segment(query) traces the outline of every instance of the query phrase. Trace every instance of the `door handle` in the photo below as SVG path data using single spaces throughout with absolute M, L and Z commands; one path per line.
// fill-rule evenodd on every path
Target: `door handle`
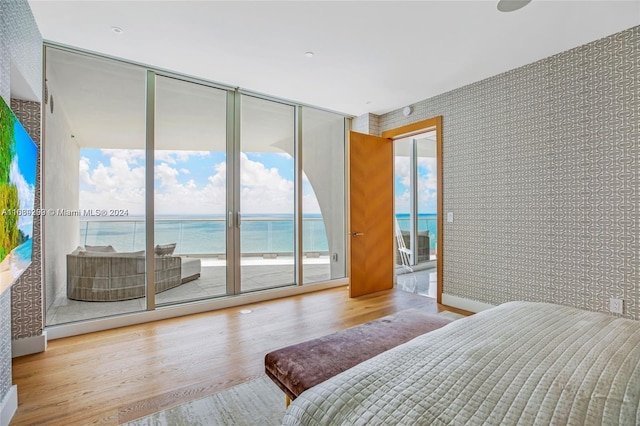
M 351 232 L 350 235 L 354 237 L 361 236 L 362 236 L 365 234 L 361 232 Z

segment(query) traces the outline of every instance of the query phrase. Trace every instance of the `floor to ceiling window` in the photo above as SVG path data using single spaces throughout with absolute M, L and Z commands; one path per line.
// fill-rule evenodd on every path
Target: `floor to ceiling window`
M 419 273 L 417 272 L 435 267 L 437 240 L 437 186 L 436 135 L 435 130 L 394 141 L 395 161 L 395 205 L 396 227 L 396 259 L 399 288 L 424 294 L 435 297 L 436 287 L 436 269 Z
M 43 219 L 44 233 L 44 272 L 46 311 L 46 324 L 50 325 L 145 310 L 145 259 L 142 252 L 146 236 L 145 223 L 145 70 L 126 64 L 54 49 L 47 49 L 46 76 L 47 101 L 44 112 L 43 177 L 43 205 L 47 214 Z
M 116 315 L 282 287 L 318 283 L 346 277 L 345 180 L 345 116 L 197 80 L 50 45 L 46 49 L 47 112 L 44 118 L 44 208 L 58 213 L 46 216 L 44 263 L 48 326 Z
M 171 304 L 223 295 L 227 293 L 226 231 L 227 157 L 227 91 L 173 78 L 157 75 L 155 79 L 154 200 L 156 262 L 174 263 L 174 265 L 156 265 L 156 272 L 165 275 L 160 279 L 171 280 L 175 288 L 171 291 L 157 292 L 156 305 Z
M 240 291 L 243 292 L 291 284 L 295 283 L 295 188 L 294 148 L 295 144 L 295 110 L 293 106 L 251 96 L 242 95 L 239 100 L 241 113 L 240 147 L 239 158 L 239 196 L 240 202 L 239 211 L 241 282 Z

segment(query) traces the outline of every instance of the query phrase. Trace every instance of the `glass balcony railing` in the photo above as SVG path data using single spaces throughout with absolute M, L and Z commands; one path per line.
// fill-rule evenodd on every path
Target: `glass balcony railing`
M 157 244 L 176 243 L 175 254 L 217 256 L 226 254 L 226 220 L 221 219 L 159 219 L 155 221 L 155 240 Z M 242 218 L 241 246 L 243 254 L 256 255 L 267 253 L 276 253 L 284 255 L 294 255 L 294 221 L 290 218 Z M 141 219 L 122 220 L 80 220 L 80 245 L 111 245 L 118 251 L 139 251 L 145 249 L 145 222 Z M 310 253 L 328 254 L 328 244 L 323 218 L 303 218 L 303 252 Z M 419 232 L 429 231 L 429 244 L 431 252 L 435 252 L 437 241 L 437 222 L 435 217 L 417 219 Z M 398 222 L 401 230 L 409 231 L 409 218 L 399 217 Z
M 155 221 L 155 242 L 159 244 L 176 243 L 175 254 L 216 256 L 226 254 L 226 220 L 221 219 L 159 219 Z M 292 218 L 242 218 L 241 246 L 243 254 L 256 255 L 267 253 L 276 253 L 284 255 L 294 255 L 294 222 Z M 145 249 L 145 224 L 143 220 L 80 220 L 80 245 L 111 245 L 118 251 L 137 251 Z M 323 218 L 303 218 L 303 251 L 328 255 L 328 244 Z
M 426 218 L 422 217 L 418 217 L 418 232 L 429 231 L 429 244 L 430 250 L 433 254 L 436 250 L 437 244 L 437 219 L 435 215 L 428 215 L 433 217 Z M 398 224 L 401 230 L 409 232 L 410 226 L 410 219 L 404 215 L 401 217 L 397 217 Z

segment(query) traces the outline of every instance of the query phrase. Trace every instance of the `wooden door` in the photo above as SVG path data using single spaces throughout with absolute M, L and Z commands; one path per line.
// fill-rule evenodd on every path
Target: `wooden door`
M 350 155 L 349 159 L 350 185 L 350 298 L 393 288 L 394 274 L 394 242 L 393 155 L 393 144 L 392 140 L 350 131 Z

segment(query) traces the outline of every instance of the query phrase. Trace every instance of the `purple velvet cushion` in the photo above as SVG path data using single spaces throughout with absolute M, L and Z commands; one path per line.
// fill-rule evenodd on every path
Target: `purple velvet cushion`
M 352 367 L 385 351 L 408 341 L 420 335 L 444 326 L 453 320 L 441 316 L 427 313 L 419 309 L 410 309 L 322 337 L 283 348 L 267 354 L 265 358 L 265 373 L 293 400 L 304 391 Z

